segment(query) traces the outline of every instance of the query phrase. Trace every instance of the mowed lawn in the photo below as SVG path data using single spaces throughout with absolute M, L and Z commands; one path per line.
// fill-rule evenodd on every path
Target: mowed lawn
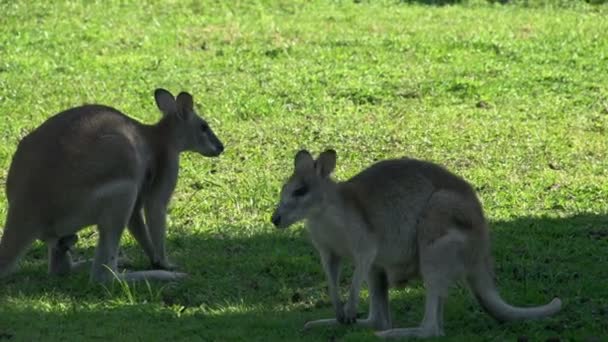
M 580 341 L 608 339 L 608 6 L 575 1 L 516 1 L 505 6 L 477 0 L 445 6 L 427 5 L 425 1 L 257 1 L 0 1 L 0 228 L 6 219 L 7 205 L 4 188 L 11 157 L 20 139 L 54 113 L 82 103 L 107 103 L 148 124 L 160 119 L 151 93 L 158 87 L 193 93 L 198 109 L 226 145 L 225 155 L 214 159 L 185 153 L 168 220 L 168 250 L 171 260 L 191 276 L 174 284 L 90 285 L 87 272 L 57 279 L 46 275 L 46 247 L 38 241 L 22 259 L 20 270 L 0 282 L 0 341 L 80 340 L 251 340 L 272 341 L 375 340 L 372 330 L 348 327 L 301 331 L 305 321 L 333 316 L 324 277 L 317 255 L 301 225 L 277 232 L 269 222 L 282 183 L 291 172 L 295 151 L 304 147 L 316 153 L 331 147 L 338 151 L 337 179 L 346 179 L 379 159 L 406 156 L 436 161 L 469 180 L 479 193 L 492 229 L 497 281 L 503 297 L 516 305 L 544 304 L 557 295 L 565 302 L 561 314 L 541 321 L 500 324 L 487 315 L 464 287 L 454 287 L 446 305 L 446 340 L 544 340 L 551 338 Z M 390 291 L 394 327 L 417 326 L 422 317 L 424 289 L 418 280 L 409 288 Z M 149 267 L 141 249 L 126 232 L 121 246 L 136 268 Z M 91 258 L 97 235 L 92 227 L 81 232 L 76 254 Z M 367 294 L 364 290 L 359 311 L 367 313 Z M 341 284 L 346 293 L 351 273 L 346 270 Z

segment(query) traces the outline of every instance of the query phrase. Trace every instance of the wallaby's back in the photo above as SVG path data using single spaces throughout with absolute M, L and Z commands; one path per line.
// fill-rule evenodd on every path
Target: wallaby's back
M 344 193 L 364 215 L 371 225 L 372 230 L 383 230 L 378 226 L 401 226 L 409 224 L 414 225 L 419 216 L 424 209 L 431 196 L 440 191 L 451 193 L 460 198 L 463 203 L 470 207 L 469 212 L 476 213 L 477 217 L 483 215 L 480 203 L 473 189 L 467 182 L 440 166 L 429 162 L 412 159 L 405 158 L 381 161 L 373 165 L 341 184 Z
M 41 214 L 61 215 L 58 211 L 72 207 L 68 203 L 79 199 L 94 186 L 118 179 L 136 179 L 141 172 L 139 167 L 142 162 L 140 151 L 144 148 L 143 139 L 138 130 L 138 123 L 113 108 L 100 105 L 87 105 L 66 110 L 52 117 L 21 140 L 15 153 L 8 173 L 6 189 L 10 206 L 34 207 Z

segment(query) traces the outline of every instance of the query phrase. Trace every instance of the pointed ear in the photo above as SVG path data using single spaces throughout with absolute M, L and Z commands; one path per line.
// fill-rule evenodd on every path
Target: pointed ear
M 155 100 L 158 108 L 163 114 L 163 115 L 167 115 L 177 113 L 177 108 L 175 100 L 173 95 L 168 91 L 161 88 L 157 88 L 154 93 Z
M 192 95 L 186 92 L 180 92 L 177 97 L 176 101 L 179 115 L 181 119 L 185 120 L 189 119 L 193 112 L 194 111 L 193 106 L 193 99 Z
M 310 169 L 308 168 L 313 168 L 314 164 L 314 161 L 310 153 L 306 150 L 301 150 L 296 153 L 294 160 L 294 168 L 296 171 L 301 170 Z
M 328 149 L 320 154 L 315 163 L 315 169 L 318 175 L 322 177 L 328 177 L 332 173 L 335 168 L 336 164 L 337 155 L 336 151 L 332 149 Z

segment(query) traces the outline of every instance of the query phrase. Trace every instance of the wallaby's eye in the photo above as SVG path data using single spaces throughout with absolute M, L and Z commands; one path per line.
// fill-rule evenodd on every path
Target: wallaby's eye
M 209 126 L 207 124 L 203 123 L 202 125 L 201 123 L 200 130 L 204 133 L 205 133 L 209 130 Z
M 304 185 L 294 190 L 293 195 L 293 196 L 298 197 L 304 196 L 304 195 L 308 193 L 309 190 L 307 186 L 305 185 Z

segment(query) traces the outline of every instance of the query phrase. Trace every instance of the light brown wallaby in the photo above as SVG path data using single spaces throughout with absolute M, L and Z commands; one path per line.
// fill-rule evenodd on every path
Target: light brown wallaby
M 225 149 L 207 123 L 194 112 L 192 95 L 182 92 L 176 98 L 167 90 L 157 89 L 154 94 L 157 106 L 164 115 L 156 125 L 145 125 L 132 119 L 113 108 L 101 105 L 85 105 L 64 111 L 50 118 L 21 141 L 13 157 L 7 178 L 6 191 L 9 204 L 5 227 L 0 245 L 0 278 L 10 273 L 15 267 L 20 257 L 35 239 L 46 241 L 49 257 L 49 274 L 65 274 L 76 266 L 70 255 L 70 249 L 77 239 L 76 232 L 87 226 L 97 225 L 99 236 L 90 276 L 92 281 L 107 281 L 117 269 L 117 254 L 121 235 L 126 226 L 145 251 L 155 268 L 166 269 L 125 273 L 118 276 L 126 280 L 154 279 L 169 280 L 181 277 L 183 273 L 165 271 L 171 268 L 165 253 L 166 219 L 167 207 L 177 181 L 180 152 L 193 151 L 206 156 L 217 156 Z
M 488 227 L 479 201 L 471 186 L 464 180 L 435 164 L 412 159 L 382 160 L 345 182 L 335 182 L 330 177 L 336 163 L 336 151 L 326 150 L 315 161 L 307 150 L 296 153 L 294 173 L 282 188 L 280 202 L 271 220 L 279 228 L 285 228 L 305 218 L 314 245 L 319 252 L 329 285 L 329 291 L 337 318 L 308 322 L 304 328 L 341 323 L 354 323 L 380 330 L 377 334 L 382 337 L 430 337 L 443 335 L 443 304 L 450 286 L 460 278 L 464 278 L 484 309 L 499 321 L 540 318 L 556 314 L 561 308 L 561 301 L 557 298 L 543 306 L 524 308 L 511 306 L 501 299 L 493 280 Z M 388 288 L 392 286 L 401 285 L 420 275 L 427 291 L 424 317 L 419 327 L 393 330 L 389 312 Z M 355 267 L 348 300 L 344 308 L 339 296 L 340 262 L 344 258 L 353 259 Z M 355 321 L 360 288 L 363 280 L 367 280 L 370 292 L 370 310 L 367 320 Z

